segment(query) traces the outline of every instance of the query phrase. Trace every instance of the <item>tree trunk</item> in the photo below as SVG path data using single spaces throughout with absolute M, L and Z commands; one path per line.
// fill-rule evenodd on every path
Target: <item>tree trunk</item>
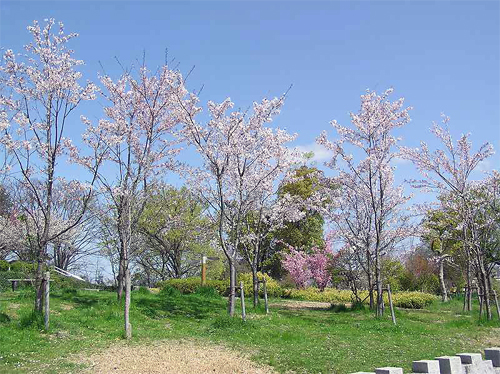
M 487 279 L 487 275 L 482 258 L 478 258 L 478 266 L 480 282 L 482 290 L 482 298 L 485 309 L 486 316 L 488 320 L 492 320 L 492 316 L 490 302 L 490 293 L 489 284 Z M 478 253 L 478 257 L 480 256 Z
M 368 281 L 369 299 L 369 304 L 370 310 L 373 310 L 374 308 L 374 289 L 371 274 L 368 277 Z
M 36 312 L 42 312 L 43 304 L 43 281 L 42 283 L 43 277 L 43 269 L 44 265 L 43 260 L 41 256 L 41 250 L 39 249 L 37 260 L 37 267 L 35 275 L 35 303 L 34 307 Z
M 236 268 L 233 259 L 228 259 L 230 270 L 230 290 L 228 298 L 228 312 L 231 317 L 235 316 L 234 315 L 235 309 L 235 299 L 236 277 Z
M 467 284 L 465 298 L 465 309 L 464 311 L 470 312 L 472 309 L 472 297 L 471 270 L 471 261 L 470 254 L 467 250 L 467 261 L 466 278 Z
M 377 295 L 377 297 L 376 316 L 379 317 L 383 316 L 384 311 L 383 300 L 382 279 L 381 278 L 381 269 L 380 256 L 377 250 L 376 252 L 376 260 L 375 258 L 376 264 L 375 275 L 376 279 Z
M 369 306 L 370 310 L 374 310 L 374 299 L 373 288 L 372 271 L 371 266 L 370 255 L 369 251 L 366 251 L 367 261 L 367 278 L 368 282 L 369 298 Z
M 448 298 L 446 286 L 444 279 L 444 264 L 445 258 L 441 257 L 440 256 L 439 263 L 439 277 L 441 289 L 442 299 L 443 302 L 447 302 L 448 300 Z
M 259 294 L 259 280 L 257 274 L 257 270 L 254 268 L 252 268 L 252 272 L 253 290 L 253 302 L 254 308 L 256 308 L 259 302 L 259 297 L 258 292 Z
M 121 302 L 122 299 L 124 288 L 125 277 L 124 272 L 125 267 L 123 258 L 119 262 L 118 279 L 117 296 L 117 300 Z
M 132 327 L 130 323 L 129 315 L 130 305 L 131 289 L 131 285 L 130 270 L 126 268 L 125 273 L 125 308 L 124 312 L 125 332 L 125 338 L 130 339 L 132 335 Z

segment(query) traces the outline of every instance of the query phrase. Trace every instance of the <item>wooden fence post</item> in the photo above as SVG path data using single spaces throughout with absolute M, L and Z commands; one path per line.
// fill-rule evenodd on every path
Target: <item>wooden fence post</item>
M 240 283 L 240 297 L 241 301 L 242 317 L 243 321 L 246 321 L 246 311 L 245 307 L 244 290 L 244 284 L 242 280 Z
M 388 297 L 390 306 L 392 320 L 395 325 L 396 325 L 396 321 L 394 309 L 393 304 L 391 291 L 389 283 L 387 286 Z
M 44 304 L 44 326 L 46 331 L 48 331 L 49 327 L 50 311 L 50 273 L 51 272 L 47 271 L 44 276 L 42 282 L 43 282 Z
M 264 291 L 265 309 L 267 315 L 269 312 L 268 302 L 267 287 L 267 282 L 265 277 L 263 279 Z

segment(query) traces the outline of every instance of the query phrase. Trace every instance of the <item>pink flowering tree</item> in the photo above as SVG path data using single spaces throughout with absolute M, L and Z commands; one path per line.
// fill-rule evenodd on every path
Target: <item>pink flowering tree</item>
M 394 148 L 399 140 L 392 134 L 394 130 L 405 125 L 410 121 L 409 112 L 410 108 L 404 108 L 404 98 L 392 102 L 387 99 L 392 92 L 391 88 L 380 95 L 369 91 L 361 97 L 361 108 L 359 112 L 350 114 L 352 127 L 343 127 L 335 121 L 330 122 L 340 138 L 335 141 L 329 141 L 324 131 L 316 141 L 333 152 L 333 158 L 325 164 L 339 174 L 331 179 L 330 186 L 336 186 L 320 193 L 322 199 L 330 202 L 323 211 L 327 219 L 335 224 L 336 239 L 366 255 L 368 261 L 373 260 L 374 278 L 377 295 L 376 311 L 378 316 L 382 316 L 383 308 L 381 266 L 381 256 L 394 248 L 412 233 L 413 228 L 409 223 L 410 216 L 405 213 L 405 205 L 410 198 L 403 193 L 403 186 L 394 186 L 394 168 L 391 163 L 397 155 Z M 363 158 L 358 161 L 349 152 L 349 147 L 358 155 Z M 367 262 L 371 272 L 372 264 Z
M 321 248 L 315 247 L 311 250 L 312 252 L 309 256 L 308 262 L 311 273 L 312 278 L 319 289 L 322 291 L 330 284 L 331 280 L 331 274 L 330 270 L 331 264 L 331 257 L 328 248 Z
M 283 266 L 289 273 L 295 284 L 300 288 L 305 288 L 309 283 L 314 282 L 321 292 L 331 283 L 331 274 L 330 270 L 332 258 L 329 247 L 328 246 L 324 248 L 314 247 L 308 252 L 289 247 L 289 252 L 284 255 Z
M 472 180 L 471 175 L 478 165 L 494 153 L 492 145 L 485 142 L 477 151 L 473 152 L 469 134 L 463 134 L 454 142 L 448 127 L 449 118 L 443 115 L 442 125 L 434 123 L 431 131 L 442 144 L 442 148 L 431 152 L 427 144 L 422 141 L 419 148 L 400 147 L 400 151 L 405 159 L 411 160 L 420 172 L 424 179 L 410 181 L 414 187 L 448 197 L 443 203 L 446 209 L 457 213 L 459 223 L 456 228 L 461 234 L 460 239 L 464 247 L 468 262 L 466 275 L 468 288 L 466 308 L 470 311 L 471 307 L 471 287 L 472 267 L 475 266 L 479 275 L 478 280 L 484 292 L 484 302 L 487 318 L 491 320 L 491 311 L 489 299 L 490 286 L 487 274 L 485 254 L 481 233 L 485 228 L 494 227 L 495 214 L 487 214 L 486 208 L 498 199 L 498 173 L 494 172 L 488 177 L 480 181 Z
M 287 270 L 295 284 L 300 288 L 305 288 L 312 277 L 312 272 L 309 266 L 309 255 L 302 251 L 297 250 L 293 248 L 290 248 L 290 252 L 284 256 L 282 263 L 283 267 Z
M 104 88 L 102 94 L 109 104 L 104 109 L 105 117 L 94 126 L 89 119 L 82 117 L 82 121 L 88 126 L 83 139 L 92 151 L 92 156 L 73 155 L 80 163 L 95 172 L 91 160 L 97 158 L 106 166 L 106 173 L 98 173 L 97 177 L 108 209 L 113 211 L 115 230 L 118 234 L 119 246 L 118 297 L 120 299 L 125 288 L 125 336 L 131 338 L 131 326 L 129 322 L 130 292 L 131 285 L 129 264 L 131 256 L 132 241 L 136 233 L 139 220 L 144 209 L 148 194 L 157 179 L 169 172 L 177 169 L 175 157 L 180 150 L 178 146 L 177 127 L 196 114 L 195 97 L 188 95 L 181 73 L 163 65 L 154 75 L 145 66 L 141 66 L 134 74 L 133 70 L 125 73 L 115 81 L 107 75 L 100 78 Z
M 42 311 L 42 297 L 41 278 L 48 258 L 47 251 L 49 244 L 79 225 L 92 195 L 92 186 L 96 179 L 95 171 L 89 177 L 87 183 L 65 180 L 57 172 L 61 162 L 71 151 L 76 149 L 66 134 L 76 108 L 84 101 L 94 99 L 97 87 L 91 83 L 81 84 L 81 73 L 76 70 L 84 62 L 74 58 L 72 49 L 68 49 L 68 44 L 77 34 L 65 34 L 62 22 L 56 27 L 54 20 L 50 18 L 42 29 L 36 20 L 28 29 L 33 38 L 32 42 L 25 46 L 26 55 L 17 55 L 11 50 L 6 50 L 0 70 L 0 130 L 2 134 L 0 141 L 5 148 L 10 165 L 4 165 L 4 169 L 10 170 L 9 176 L 34 198 L 28 203 L 21 202 L 19 214 L 27 216 L 27 220 L 33 222 L 29 235 L 34 241 L 34 260 L 37 264 L 35 310 Z M 57 182 L 71 196 L 74 189 L 83 191 L 80 208 L 73 216 L 62 225 L 54 226 L 53 208 L 54 189 Z M 92 162 L 96 165 L 95 158 Z
M 292 163 L 291 151 L 285 146 L 296 137 L 281 129 L 273 129 L 266 125 L 279 113 L 285 97 L 253 103 L 253 113 L 234 111 L 227 113 L 234 105 L 229 98 L 219 104 L 208 102 L 210 120 L 204 125 L 198 123 L 192 118 L 185 130 L 191 145 L 195 146 L 204 163 L 201 167 L 192 169 L 189 178 L 190 186 L 208 206 L 211 219 L 218 229 L 219 243 L 226 256 L 230 271 L 230 292 L 228 300 L 228 313 L 234 316 L 236 276 L 235 262 L 241 250 L 248 262 L 255 268 L 262 249 L 263 227 L 273 221 L 279 221 L 276 217 L 276 206 L 268 203 L 274 194 L 276 181 Z M 254 277 L 254 287 L 256 287 L 256 271 Z

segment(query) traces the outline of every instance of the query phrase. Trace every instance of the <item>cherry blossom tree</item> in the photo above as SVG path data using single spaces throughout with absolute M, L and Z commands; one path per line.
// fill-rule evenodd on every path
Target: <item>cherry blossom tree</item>
M 305 288 L 312 277 L 312 272 L 309 265 L 309 256 L 303 251 L 299 251 L 293 248 L 288 249 L 290 252 L 284 256 L 283 262 L 283 266 L 289 273 L 292 279 L 296 285 L 300 288 Z
M 442 144 L 443 148 L 431 152 L 426 142 L 421 142 L 420 147 L 414 149 L 402 146 L 400 150 L 404 158 L 411 160 L 425 179 L 410 181 L 414 187 L 450 197 L 444 202 L 449 209 L 457 212 L 459 224 L 457 228 L 463 233 L 461 239 L 468 258 L 467 283 L 467 309 L 471 310 L 471 283 L 472 267 L 475 263 L 479 275 L 478 279 L 483 291 L 487 317 L 491 320 L 491 312 L 489 298 L 490 287 L 486 269 L 484 249 L 481 244 L 480 233 L 481 229 L 491 223 L 492 216 L 488 217 L 484 209 L 489 205 L 497 190 L 498 173 L 494 173 L 488 178 L 478 181 L 472 180 L 471 175 L 481 162 L 491 156 L 494 152 L 491 143 L 485 143 L 475 152 L 471 153 L 472 145 L 469 139 L 471 134 L 462 134 L 455 143 L 448 128 L 449 118 L 442 114 L 442 125 L 434 123 L 431 131 Z
M 410 198 L 403 193 L 403 186 L 394 186 L 394 168 L 390 163 L 398 154 L 392 150 L 399 140 L 392 133 L 394 129 L 402 127 L 410 121 L 409 112 L 410 108 L 403 108 L 404 98 L 392 102 L 387 99 L 393 90 L 389 89 L 381 95 L 369 91 L 361 97 L 361 108 L 359 113 L 350 113 L 352 128 L 341 126 L 335 121 L 330 122 L 341 138 L 333 142 L 327 140 L 327 133 L 323 132 L 316 141 L 333 152 L 333 158 L 325 164 L 339 174 L 330 183 L 339 187 L 335 189 L 331 188 L 321 194 L 330 193 L 331 203 L 325 213 L 327 218 L 337 223 L 337 233 L 346 243 L 366 253 L 370 253 L 368 260 L 373 254 L 374 262 L 375 283 L 377 292 L 377 316 L 381 316 L 383 312 L 381 265 L 381 255 L 394 249 L 396 245 L 409 236 L 413 229 L 409 222 L 409 215 L 404 213 L 405 205 Z M 346 145 L 352 146 L 357 154 L 366 157 L 357 163 L 353 155 L 349 154 Z M 348 212 L 342 211 L 344 204 L 348 207 Z M 354 229 L 349 226 L 355 225 Z
M 289 253 L 284 255 L 283 266 L 289 273 L 292 279 L 299 288 L 305 288 L 312 280 L 320 290 L 322 292 L 331 281 L 331 274 L 330 270 L 332 258 L 332 254 L 329 246 L 323 247 L 325 248 L 314 247 L 308 252 L 289 247 Z
M 93 150 L 94 155 L 85 157 L 74 154 L 80 163 L 95 172 L 109 208 L 116 213 L 116 227 L 119 239 L 120 250 L 118 299 L 122 297 L 123 290 L 125 287 L 125 336 L 131 338 L 131 327 L 129 322 L 130 290 L 131 286 L 129 265 L 132 243 L 150 188 L 158 178 L 167 172 L 177 169 L 175 157 L 180 150 L 176 133 L 177 126 L 185 122 L 186 117 L 192 118 L 198 110 L 195 105 L 196 97 L 188 95 L 181 73 L 166 66 L 161 67 L 153 75 L 144 64 L 137 70 L 137 77 L 134 76 L 134 71 L 126 72 L 114 82 L 109 76 L 101 76 L 101 82 L 104 88 L 102 95 L 110 103 L 104 110 L 107 119 L 101 119 L 95 127 L 88 118 L 82 117 L 82 121 L 87 125 L 87 130 L 83 137 L 84 142 Z M 89 161 L 94 158 L 102 160 L 108 168 L 105 173 L 98 173 Z
M 267 252 L 265 246 L 270 244 L 268 238 L 288 222 L 295 222 L 304 217 L 305 213 L 301 209 L 303 204 L 300 198 L 286 194 L 278 198 L 279 181 L 284 174 L 290 172 L 290 168 L 297 159 L 297 154 L 287 148 L 284 144 L 280 144 L 278 152 L 268 155 L 269 159 L 264 161 L 267 178 L 255 191 L 252 203 L 253 208 L 243 219 L 243 226 L 240 248 L 244 258 L 252 270 L 253 292 L 253 303 L 256 308 L 258 301 L 259 280 L 257 275 Z
M 226 112 L 234 106 L 229 98 L 219 104 L 208 102 L 208 109 L 211 119 L 204 125 L 200 125 L 192 118 L 186 129 L 191 144 L 195 146 L 203 161 L 203 166 L 193 169 L 189 178 L 191 187 L 209 207 L 210 217 L 218 229 L 219 241 L 227 259 L 230 270 L 230 292 L 228 300 L 228 313 L 234 315 L 236 276 L 235 264 L 239 251 L 244 244 L 252 244 L 249 259 L 252 264 L 258 256 L 262 233 L 257 234 L 251 229 L 245 227 L 245 219 L 267 220 L 268 224 L 275 213 L 265 205 L 272 193 L 276 179 L 290 164 L 290 150 L 284 146 L 296 137 L 280 129 L 274 129 L 265 126 L 279 113 L 285 97 L 254 103 L 252 113 L 233 111 L 227 116 Z
M 36 231 L 33 237 L 35 248 L 34 259 L 37 264 L 35 310 L 41 311 L 42 305 L 41 277 L 47 258 L 48 244 L 66 234 L 80 223 L 92 194 L 91 187 L 95 180 L 95 174 L 90 175 L 88 184 L 76 181 L 66 181 L 57 174 L 60 160 L 65 158 L 71 150 L 78 151 L 66 134 L 72 114 L 82 101 L 94 99 L 97 88 L 93 83 L 80 84 L 81 74 L 76 70 L 83 62 L 72 57 L 73 51 L 66 46 L 77 34 L 66 34 L 61 22 L 57 31 L 53 19 L 49 19 L 43 28 L 35 21 L 28 29 L 34 40 L 25 47 L 26 55 L 17 55 L 11 50 L 6 50 L 0 70 L 0 86 L 2 90 L 0 97 L 0 129 L 3 134 L 0 140 L 7 152 L 7 157 L 11 164 L 7 168 L 11 167 L 9 177 L 15 180 L 33 195 L 36 207 L 34 210 L 24 204 L 20 206 L 20 214 L 30 217 L 31 222 L 36 223 Z M 85 192 L 81 209 L 62 226 L 54 227 L 53 210 L 53 191 L 56 180 L 70 193 L 73 188 Z M 99 162 L 93 159 L 94 164 Z

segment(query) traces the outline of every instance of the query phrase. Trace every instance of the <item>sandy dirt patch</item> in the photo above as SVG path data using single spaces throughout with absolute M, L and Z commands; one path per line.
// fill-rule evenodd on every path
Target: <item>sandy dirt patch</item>
M 162 341 L 140 346 L 129 346 L 123 343 L 111 347 L 100 353 L 82 359 L 81 363 L 88 365 L 84 373 L 154 374 L 158 373 L 171 374 L 205 374 L 210 373 L 233 374 L 273 374 L 277 373 L 270 367 L 263 366 L 250 361 L 247 357 L 225 347 L 186 341 Z
M 314 302 L 308 301 L 290 300 L 281 301 L 276 303 L 271 303 L 269 307 L 279 307 L 289 309 L 329 309 L 332 304 L 327 302 Z

